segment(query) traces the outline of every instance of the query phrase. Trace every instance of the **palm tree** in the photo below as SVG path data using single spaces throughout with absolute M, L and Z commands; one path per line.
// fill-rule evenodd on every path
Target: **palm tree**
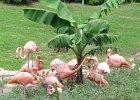
M 87 22 L 79 25 L 78 24 L 74 19 L 70 13 L 70 12 L 64 3 L 59 0 L 46 0 L 46 3 L 47 7 L 51 8 L 51 10 L 30 9 L 24 9 L 24 13 L 25 17 L 31 20 L 36 22 L 41 23 L 48 25 L 50 25 L 56 29 L 56 33 L 61 33 L 59 34 L 58 34 L 49 41 L 48 46 L 48 47 L 53 48 L 54 48 L 59 51 L 60 49 L 67 50 L 71 49 L 77 57 L 78 64 L 79 66 L 83 59 L 87 54 L 94 54 L 94 52 L 102 47 L 103 47 L 104 44 L 112 43 L 118 40 L 118 38 L 117 36 L 112 34 L 108 34 L 109 28 L 109 24 L 106 20 L 100 19 L 101 16 L 103 12 L 106 14 L 110 8 L 118 8 L 120 4 L 124 2 L 124 0 L 108 0 L 104 3 L 96 10 L 94 12 L 87 20 Z M 82 82 L 83 84 L 82 71 L 82 67 L 77 73 L 77 83 L 81 84 Z M 95 47 L 89 51 L 84 51 L 85 49 L 88 45 L 92 45 Z

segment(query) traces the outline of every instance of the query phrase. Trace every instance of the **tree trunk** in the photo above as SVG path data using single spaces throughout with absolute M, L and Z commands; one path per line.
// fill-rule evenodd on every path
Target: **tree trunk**
M 80 70 L 77 71 L 76 83 L 77 82 L 79 84 L 83 84 L 83 77 L 82 72 L 82 68 L 81 66 Z M 80 65 L 83 59 L 82 60 L 82 56 L 78 57 L 77 56 L 78 67 Z

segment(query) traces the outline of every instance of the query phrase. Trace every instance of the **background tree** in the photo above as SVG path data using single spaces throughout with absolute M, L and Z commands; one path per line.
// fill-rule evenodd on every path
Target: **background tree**
M 55 50 L 60 51 L 60 49 L 67 51 L 70 49 L 73 51 L 76 56 L 78 63 L 79 66 L 83 59 L 87 54 L 94 54 L 96 51 L 101 50 L 104 45 L 105 44 L 112 43 L 118 40 L 118 38 L 117 36 L 112 34 L 108 34 L 109 28 L 109 23 L 105 20 L 99 18 L 101 17 L 103 12 L 106 14 L 110 8 L 118 8 L 120 4 L 124 2 L 124 0 L 108 0 L 104 3 L 96 10 L 93 13 L 85 23 L 79 24 L 75 21 L 70 12 L 64 3 L 59 0 L 46 0 L 46 3 L 47 7 L 51 8 L 51 10 L 30 9 L 24 9 L 24 13 L 25 17 L 31 20 L 36 22 L 41 23 L 48 25 L 50 25 L 56 29 L 56 31 L 54 32 L 59 33 L 49 41 L 48 46 L 49 47 L 51 48 L 55 48 Z M 82 67 L 77 73 L 77 83 L 81 84 L 82 83 L 83 83 L 82 71 Z M 89 45 L 93 45 L 93 48 L 89 51 L 85 51 L 85 48 Z

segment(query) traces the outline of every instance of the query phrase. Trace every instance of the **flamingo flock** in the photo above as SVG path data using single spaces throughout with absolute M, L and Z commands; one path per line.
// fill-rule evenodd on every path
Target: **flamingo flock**
M 130 62 L 126 61 L 124 57 L 119 55 L 120 54 L 112 54 L 112 50 L 109 48 L 107 51 L 107 57 L 105 61 L 103 62 L 99 62 L 97 57 L 93 56 L 89 56 L 84 58 L 82 62 L 78 67 L 77 64 L 77 60 L 75 59 L 70 60 L 68 63 L 66 63 L 58 58 L 54 59 L 50 64 L 50 68 L 46 70 L 44 61 L 41 59 L 40 55 L 36 55 L 36 56 L 35 60 L 29 60 L 30 59 L 29 56 L 31 53 L 34 57 L 35 52 L 38 52 L 39 48 L 34 41 L 31 41 L 27 42 L 22 50 L 22 47 L 18 47 L 16 50 L 16 57 L 17 59 L 20 53 L 20 58 L 24 60 L 28 57 L 28 62 L 21 66 L 21 67 L 17 73 L 13 76 L 11 80 L 9 80 L 7 84 L 18 84 L 23 86 L 24 87 L 23 91 L 25 96 L 25 87 L 29 84 L 34 85 L 38 85 L 39 83 L 39 78 L 42 80 L 41 83 L 47 86 L 45 88 L 47 92 L 47 95 L 52 95 L 55 91 L 58 91 L 59 94 L 62 94 L 64 85 L 62 81 L 62 80 L 70 78 L 73 75 L 87 62 L 89 66 L 89 69 L 86 79 L 90 80 L 92 83 L 99 84 L 107 85 L 110 83 L 105 79 L 104 75 L 109 73 L 111 72 L 110 69 L 113 68 L 125 68 L 123 67 L 130 68 L 134 66 L 135 65 L 128 63 Z M 140 53 L 137 53 L 136 56 L 138 56 L 138 59 L 140 59 Z M 22 56 L 22 51 L 25 51 L 24 52 L 24 56 Z M 55 90 L 54 86 L 57 86 L 56 90 Z

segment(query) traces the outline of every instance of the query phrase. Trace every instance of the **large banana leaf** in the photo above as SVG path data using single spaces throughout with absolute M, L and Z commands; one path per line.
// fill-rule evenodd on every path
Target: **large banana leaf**
M 47 10 L 32 9 L 24 9 L 24 16 L 30 20 L 31 20 L 35 22 L 42 23 L 48 25 L 52 25 L 50 26 L 58 28 L 64 26 L 69 26 L 72 24 L 67 20 L 63 19 L 59 17 L 58 16 L 57 14 Z
M 53 48 L 59 48 L 57 49 L 62 48 L 69 48 L 70 47 L 72 43 L 71 42 L 70 36 L 66 34 L 61 34 L 59 35 L 58 35 L 50 40 L 48 44 L 48 47 Z
M 84 32 L 90 34 L 91 37 L 96 34 L 100 33 L 102 31 L 107 29 L 108 31 L 109 27 L 109 23 L 105 20 L 99 19 L 95 19 L 97 20 L 90 20 L 87 24 L 83 30 Z
M 47 5 L 47 7 L 52 8 L 57 14 L 60 18 L 67 20 L 73 24 L 76 24 L 76 22 L 73 18 L 70 12 L 66 6 L 65 6 L 61 0 L 45 0 L 45 1 Z
M 95 44 L 97 46 L 103 46 L 105 44 L 109 44 L 110 42 L 110 44 L 115 42 L 119 40 L 119 37 L 117 35 L 107 34 L 98 34 L 98 35 L 93 37 L 93 38 L 90 39 L 92 40 L 89 40 L 88 44 L 93 45 L 91 44 Z
M 104 12 L 106 14 L 108 13 L 106 12 L 112 8 L 118 8 L 120 4 L 121 4 L 126 0 L 108 0 L 100 6 L 92 15 L 89 19 L 99 19 L 97 18 L 101 17 L 102 12 Z

